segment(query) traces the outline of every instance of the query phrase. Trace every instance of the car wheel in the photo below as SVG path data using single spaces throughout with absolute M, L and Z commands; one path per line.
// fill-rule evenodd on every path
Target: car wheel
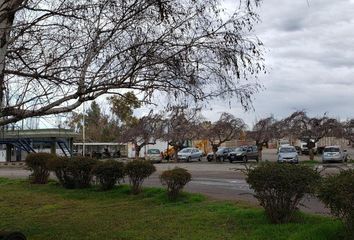
M 244 156 L 243 158 L 243 162 L 246 163 L 247 163 L 248 159 L 247 160 L 247 156 Z
M 198 159 L 198 161 L 201 161 L 201 155 Z
M 230 159 L 229 158 L 229 162 L 232 163 L 234 161 Z
M 190 162 L 191 161 L 191 157 L 188 157 L 187 160 L 187 162 Z
M 220 158 L 220 162 L 224 162 L 224 157 L 222 155 Z

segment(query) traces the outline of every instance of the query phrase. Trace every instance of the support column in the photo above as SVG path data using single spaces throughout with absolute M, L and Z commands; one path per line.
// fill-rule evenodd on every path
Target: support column
M 74 156 L 73 155 L 73 149 L 74 151 L 73 147 L 74 149 L 73 142 L 73 138 L 70 138 L 69 141 L 70 157 Z
M 50 139 L 52 139 L 51 146 L 51 154 L 57 155 L 56 154 L 56 138 L 54 137 L 52 138 Z
M 6 162 L 10 162 L 11 161 L 12 153 L 11 155 L 12 148 L 12 144 L 6 144 Z

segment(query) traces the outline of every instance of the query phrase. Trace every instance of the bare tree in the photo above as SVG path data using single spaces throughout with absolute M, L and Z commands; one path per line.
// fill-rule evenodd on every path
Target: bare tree
M 353 144 L 354 142 L 354 119 L 350 119 L 342 123 L 342 133 L 341 135 L 346 139 L 350 141 L 350 144 Z
M 321 139 L 326 136 L 337 135 L 341 128 L 341 124 L 336 119 L 328 117 L 326 113 L 320 117 L 313 117 L 315 118 L 308 117 L 305 111 L 296 111 L 283 121 L 287 124 L 289 131 L 294 135 L 292 136 L 297 136 L 299 140 L 306 142 L 307 146 L 309 150 L 310 159 L 313 160 L 314 158 L 314 154 L 313 150 L 315 147 L 317 142 Z
M 120 140 L 123 142 L 131 142 L 134 144 L 135 152 L 135 157 L 139 159 L 141 149 L 145 146 L 149 144 L 156 144 L 156 140 L 160 138 L 162 135 L 164 124 L 163 126 L 162 116 L 158 114 L 155 114 L 151 111 L 148 115 L 136 120 L 137 121 L 128 126 L 125 126 L 125 129 L 122 134 Z
M 108 93 L 120 94 L 127 89 L 140 91 L 148 100 L 156 90 L 168 94 L 176 99 L 182 99 L 188 96 L 197 101 L 220 96 L 236 96 L 247 110 L 250 106 L 250 99 L 259 87 L 257 81 L 241 81 L 252 79 L 264 70 L 260 41 L 250 33 L 258 17 L 254 10 L 260 0 L 240 0 L 237 10 L 228 17 L 223 12 L 219 0 L 168 1 L 156 0 L 70 0 L 60 1 L 38 0 L 0 0 L 0 126 L 33 116 L 40 116 L 72 111 L 86 101 Z
M 259 155 L 258 160 L 261 161 L 262 159 L 262 153 L 263 147 L 264 145 L 268 146 L 269 142 L 273 139 L 275 139 L 279 138 L 280 132 L 280 126 L 277 122 L 275 118 L 271 116 L 267 118 L 261 119 L 255 124 L 252 130 L 247 133 L 247 136 L 255 141 L 257 146 Z
M 231 114 L 225 112 L 220 115 L 219 120 L 214 123 L 203 123 L 202 125 L 203 133 L 204 137 L 208 140 L 212 147 L 212 150 L 214 154 L 214 159 L 216 162 L 216 153 L 221 144 L 234 139 L 240 135 L 242 131 L 246 129 L 246 125 L 242 119 L 236 117 Z
M 187 141 L 192 140 L 200 134 L 199 130 L 200 122 L 200 114 L 199 116 L 200 109 L 191 109 L 186 106 L 174 106 L 171 110 L 168 117 L 165 119 L 163 139 L 168 142 L 168 145 L 172 146 L 174 150 L 174 159 L 178 162 L 177 153 L 186 145 Z

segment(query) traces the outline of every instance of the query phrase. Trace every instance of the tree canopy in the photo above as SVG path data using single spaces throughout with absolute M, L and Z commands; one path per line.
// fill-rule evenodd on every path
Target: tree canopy
M 167 94 L 177 100 L 189 98 L 194 102 L 217 97 L 235 96 L 247 110 L 250 106 L 251 96 L 259 89 L 258 81 L 242 81 L 253 79 L 264 70 L 261 42 L 251 34 L 254 24 L 259 19 L 254 9 L 260 0 L 240 0 L 233 14 L 225 14 L 219 0 L 164 1 L 158 0 L 70 0 L 60 1 L 38 0 L 0 0 L 0 126 L 30 117 L 47 115 L 71 111 L 83 103 L 108 93 L 121 93 L 127 90 L 134 90 L 141 93 L 144 99 L 148 99 L 157 91 Z
M 237 118 L 233 115 L 229 113 L 223 112 L 218 121 L 209 124 L 208 122 L 202 124 L 202 136 L 207 139 L 210 143 L 214 152 L 216 152 L 221 145 L 227 141 L 229 141 L 238 138 L 242 132 L 242 131 L 246 129 L 246 125 L 242 119 Z
M 316 143 L 321 139 L 326 136 L 336 136 L 341 135 L 341 131 L 342 127 L 337 119 L 329 117 L 325 114 L 319 117 L 309 117 L 305 111 L 297 111 L 288 116 L 284 121 L 287 127 L 285 130 L 290 133 L 294 136 L 307 143 L 309 148 L 313 148 L 315 143 Z
M 143 147 L 149 144 L 155 144 L 158 139 L 162 138 L 164 129 L 164 124 L 162 116 L 159 114 L 155 114 L 151 111 L 147 116 L 140 117 L 142 118 L 137 118 L 135 122 L 127 125 L 122 128 L 122 133 L 119 139 L 120 142 L 130 142 L 134 144 L 136 158 L 139 158 L 140 151 Z
M 116 119 L 110 118 L 109 115 L 102 112 L 100 105 L 94 101 L 93 101 L 88 109 L 86 109 L 84 113 L 79 113 L 73 112 L 66 122 L 67 126 L 73 129 L 80 134 L 78 136 L 78 140 L 82 142 L 83 121 L 83 117 L 85 117 L 85 141 L 90 142 L 109 142 L 116 141 L 120 134 L 120 128 Z

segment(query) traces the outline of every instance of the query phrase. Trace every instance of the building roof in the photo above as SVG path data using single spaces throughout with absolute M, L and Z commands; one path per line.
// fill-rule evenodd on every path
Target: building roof
M 59 138 L 72 138 L 77 136 L 78 134 L 71 129 L 61 129 L 55 128 L 57 129 L 37 129 L 31 130 L 33 129 L 25 130 L 8 130 L 0 131 L 0 139 L 21 138 L 54 138 L 52 137 Z
M 108 142 L 86 142 L 85 145 L 88 146 L 115 146 L 128 145 L 125 143 L 109 142 Z M 72 143 L 76 146 L 80 146 L 84 144 L 81 142 L 79 143 Z

